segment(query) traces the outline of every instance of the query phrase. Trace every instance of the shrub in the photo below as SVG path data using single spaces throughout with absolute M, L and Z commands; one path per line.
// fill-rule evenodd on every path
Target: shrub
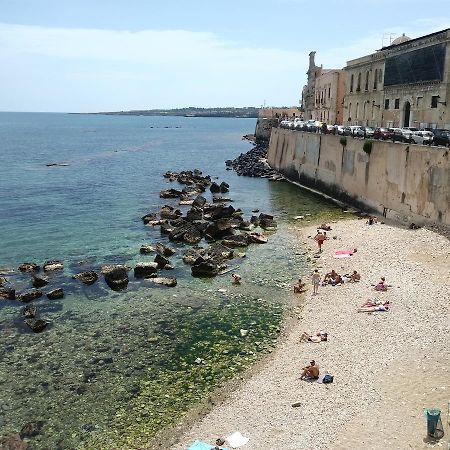
M 345 137 L 341 137 L 339 143 L 340 141 L 340 143 L 344 148 L 347 144 L 347 138 Z
M 366 154 L 370 155 L 372 150 L 373 142 L 374 141 L 365 141 L 363 145 L 363 150 Z

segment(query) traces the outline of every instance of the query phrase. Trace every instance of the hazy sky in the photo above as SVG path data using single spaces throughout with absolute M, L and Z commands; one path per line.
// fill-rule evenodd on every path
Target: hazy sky
M 62 111 L 85 112 L 194 106 L 262 106 L 298 105 L 301 89 L 306 80 L 309 51 L 316 50 L 316 62 L 327 68 L 342 68 L 348 60 L 373 52 L 389 42 L 388 32 L 398 36 L 404 32 L 412 38 L 450 27 L 450 0 L 376 0 L 325 0 L 321 2 L 301 0 L 158 0 L 0 0 L 0 111 Z

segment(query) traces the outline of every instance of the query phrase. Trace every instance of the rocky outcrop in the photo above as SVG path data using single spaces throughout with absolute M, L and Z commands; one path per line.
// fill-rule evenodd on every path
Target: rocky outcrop
M 107 266 L 103 266 L 101 270 L 104 276 L 105 280 L 108 286 L 113 290 L 117 291 L 122 290 L 126 288 L 129 282 L 128 273 L 129 268 L 127 266 L 119 265 L 109 265 Z
M 48 322 L 42 319 L 25 319 L 24 321 L 26 324 L 33 332 L 38 333 L 42 332 L 48 325 Z
M 157 265 L 157 268 L 161 269 L 165 267 L 166 265 L 170 263 L 170 261 L 166 258 L 163 256 L 159 254 L 157 254 L 154 260 Z
M 194 263 L 191 268 L 192 276 L 199 277 L 211 277 L 215 276 L 219 273 L 220 269 L 218 265 L 214 261 L 210 260 L 206 260 L 201 257 L 199 257 Z
M 16 297 L 15 289 L 10 288 L 6 287 L 0 287 L 0 299 L 10 300 L 14 300 Z
M 36 272 L 40 270 L 40 266 L 35 263 L 29 262 L 24 262 L 26 263 L 22 263 L 18 268 L 19 271 L 22 272 Z
M 48 284 L 49 282 L 49 278 L 46 276 L 39 276 L 33 275 L 32 280 L 32 284 L 35 288 L 39 288 L 44 286 Z
M 46 272 L 51 271 L 62 270 L 64 267 L 64 265 L 62 261 L 56 260 L 52 260 L 50 261 L 46 261 L 43 266 L 43 270 Z
M 51 300 L 53 300 L 60 299 L 64 297 L 64 292 L 62 288 L 59 288 L 52 290 L 47 293 L 47 298 Z
M 155 246 L 151 245 L 142 245 L 140 248 L 140 253 L 143 254 L 148 254 L 156 252 L 156 250 Z
M 72 278 L 78 280 L 87 285 L 91 285 L 95 283 L 96 282 L 98 278 L 98 274 L 94 271 L 85 271 L 87 272 L 82 272 L 78 274 L 73 275 Z
M 169 190 L 161 191 L 159 195 L 160 197 L 161 198 L 178 198 L 183 194 L 182 191 L 181 191 L 174 189 L 167 189 Z
M 164 256 L 171 256 L 176 253 L 176 250 L 173 248 L 165 245 L 161 243 L 157 243 L 155 247 L 156 252 Z
M 240 155 L 239 157 L 232 161 L 228 160 L 226 164 L 234 169 L 238 175 L 254 177 L 260 177 L 269 178 L 277 174 L 269 165 L 266 161 L 268 147 L 266 143 L 258 144 L 246 153 Z
M 137 278 L 146 278 L 154 276 L 156 276 L 158 265 L 156 262 L 140 262 L 142 263 L 137 263 L 134 269 L 134 277 Z
M 30 290 L 32 291 L 27 291 L 22 293 L 18 295 L 16 295 L 17 300 L 18 300 L 24 303 L 27 303 L 38 298 L 42 297 L 43 293 L 39 290 Z

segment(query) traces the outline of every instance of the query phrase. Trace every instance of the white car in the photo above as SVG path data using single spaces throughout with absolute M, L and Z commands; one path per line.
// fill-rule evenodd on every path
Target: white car
M 434 135 L 431 131 L 419 130 L 413 132 L 411 139 L 413 143 L 421 145 L 431 145 L 433 141 L 433 137 Z

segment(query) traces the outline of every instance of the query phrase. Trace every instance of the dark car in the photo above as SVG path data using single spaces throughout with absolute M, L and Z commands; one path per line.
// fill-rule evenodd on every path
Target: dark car
M 439 145 L 443 146 L 450 147 L 450 130 L 444 129 L 437 129 L 433 130 L 434 135 L 433 138 L 433 145 Z
M 380 139 L 385 140 L 392 139 L 393 135 L 393 132 L 386 128 L 380 127 L 379 127 L 374 130 L 373 138 L 376 139 Z
M 343 127 L 342 131 L 342 135 L 345 136 L 352 136 L 352 129 L 348 126 L 344 126 L 346 127 Z

